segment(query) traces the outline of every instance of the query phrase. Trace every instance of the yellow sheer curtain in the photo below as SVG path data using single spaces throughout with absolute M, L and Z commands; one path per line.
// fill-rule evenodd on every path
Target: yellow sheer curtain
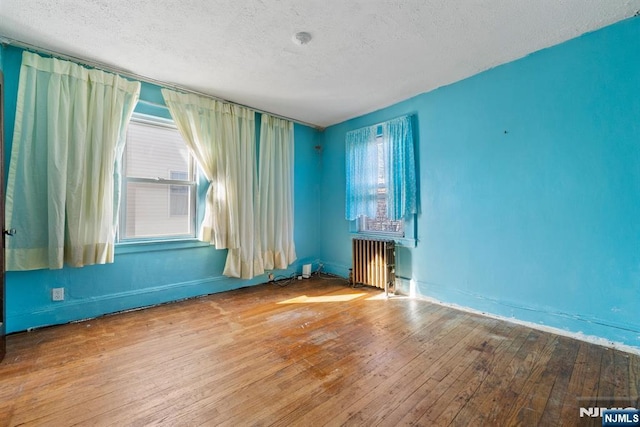
M 273 117 L 267 114 L 262 114 L 261 124 L 259 160 L 259 187 L 258 210 L 260 239 L 265 269 L 284 269 L 296 260 L 296 253 L 294 241 L 293 173 L 294 157 L 294 143 L 293 122 Z
M 255 133 L 255 113 L 250 109 L 193 94 L 185 94 L 163 88 L 162 94 L 176 124 L 191 151 L 198 162 L 209 183 L 206 199 L 205 215 L 199 234 L 200 239 L 212 243 L 219 249 L 229 249 L 223 275 L 248 279 L 265 272 L 257 242 L 254 201 L 257 187 Z
M 17 229 L 17 234 L 7 241 L 6 261 L 8 270 L 55 269 L 62 268 L 64 263 L 75 267 L 113 262 L 115 230 L 117 222 L 118 174 L 115 165 L 124 144 L 126 126 L 139 96 L 140 84 L 100 70 L 90 70 L 68 61 L 44 57 L 24 51 L 20 73 L 15 126 L 8 178 L 6 200 L 6 227 Z

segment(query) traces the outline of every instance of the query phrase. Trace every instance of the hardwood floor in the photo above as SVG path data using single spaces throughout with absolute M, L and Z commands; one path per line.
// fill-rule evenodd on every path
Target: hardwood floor
M 87 321 L 8 336 L 6 360 L 0 365 L 0 426 L 44 425 L 48 426 L 91 425 L 139 426 L 154 425 L 276 425 L 280 426 L 359 425 L 371 426 L 422 425 L 488 426 L 497 425 L 600 425 L 600 420 L 579 416 L 579 408 L 614 404 L 611 400 L 637 403 L 640 390 L 640 357 L 614 350 L 421 301 L 398 297 L 384 299 L 379 290 L 370 288 L 352 289 L 335 279 L 309 279 L 281 287 L 269 284 Z

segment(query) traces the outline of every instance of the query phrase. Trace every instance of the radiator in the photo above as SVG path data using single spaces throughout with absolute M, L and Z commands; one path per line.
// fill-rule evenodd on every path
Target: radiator
M 352 270 L 352 285 L 360 284 L 377 287 L 385 290 L 385 292 L 388 296 L 389 286 L 394 286 L 395 278 L 395 242 L 391 240 L 382 240 L 355 238 L 352 242 L 353 267 Z

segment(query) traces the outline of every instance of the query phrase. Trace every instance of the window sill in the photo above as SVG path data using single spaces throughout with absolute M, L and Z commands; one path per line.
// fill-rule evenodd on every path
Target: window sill
M 350 232 L 351 236 L 358 237 L 375 239 L 384 240 L 393 240 L 397 245 L 410 248 L 415 248 L 417 245 L 417 240 L 413 238 L 400 236 L 391 234 L 379 233 L 355 232 Z
M 185 249 L 205 247 L 212 246 L 207 242 L 203 242 L 194 238 L 189 239 L 169 240 L 153 240 L 141 241 L 121 242 L 116 244 L 115 249 L 115 254 L 117 255 L 121 254 L 140 253 L 152 252 L 170 250 Z

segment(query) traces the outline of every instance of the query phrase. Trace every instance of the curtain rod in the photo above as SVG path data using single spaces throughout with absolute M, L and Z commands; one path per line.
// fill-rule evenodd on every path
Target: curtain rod
M 4 36 L 0 34 L 0 44 L 14 46 L 38 53 L 43 53 L 59 59 L 72 61 L 82 65 L 110 72 L 144 82 L 149 83 L 165 88 L 189 93 L 213 99 L 253 110 L 261 114 L 267 114 L 277 118 L 283 119 L 316 129 L 323 129 L 320 126 L 255 108 L 250 106 L 231 101 L 209 94 L 191 89 L 175 84 L 165 82 L 124 70 L 120 68 L 96 61 L 81 58 L 44 48 L 39 47 L 32 44 Z M 163 107 L 167 106 L 147 101 L 144 102 L 148 104 L 153 104 Z
M 373 124 L 362 126 L 351 131 L 350 132 L 366 128 L 374 127 L 378 127 L 388 122 L 396 120 L 405 117 L 411 117 L 415 114 L 413 113 L 406 113 L 399 116 L 389 119 Z

